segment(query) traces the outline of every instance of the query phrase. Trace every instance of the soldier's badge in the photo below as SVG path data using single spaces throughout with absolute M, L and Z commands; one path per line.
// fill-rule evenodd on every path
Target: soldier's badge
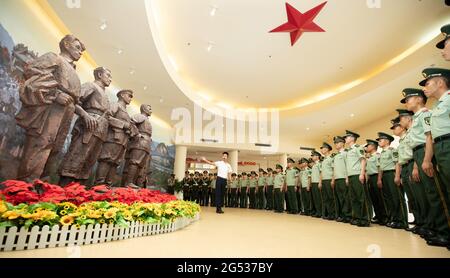
M 362 149 L 361 148 L 360 153 L 361 155 L 365 155 L 365 151 Z
M 426 117 L 425 116 L 424 121 L 427 125 L 431 125 L 431 118 L 430 117 Z
M 398 152 L 393 152 L 393 156 L 394 158 L 398 158 Z

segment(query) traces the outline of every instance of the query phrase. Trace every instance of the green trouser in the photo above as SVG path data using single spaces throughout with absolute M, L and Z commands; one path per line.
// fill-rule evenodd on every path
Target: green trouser
M 254 187 L 250 187 L 249 198 L 249 208 L 254 209 L 256 208 L 256 188 Z
M 416 150 L 413 155 L 415 163 L 418 165 L 418 169 L 421 183 L 424 187 L 430 208 L 427 218 L 431 220 L 430 229 L 435 232 L 442 237 L 449 238 L 450 234 L 450 224 L 449 213 L 447 209 L 446 197 L 443 192 L 443 190 L 438 181 L 437 183 L 436 174 L 433 179 L 433 177 L 428 177 L 423 170 L 421 166 L 423 162 L 425 154 L 425 148 L 421 148 Z
M 284 207 L 283 198 L 284 194 L 281 190 L 281 188 L 275 188 L 274 191 L 274 208 L 276 212 L 282 212 L 284 211 Z
M 379 220 L 381 223 L 385 223 L 387 220 L 387 214 L 385 202 L 383 195 L 382 190 L 378 188 L 377 182 L 378 178 L 378 174 L 375 174 L 368 176 L 368 182 L 367 180 L 369 193 L 372 203 L 375 214 L 375 218 Z
M 237 188 L 231 188 L 230 193 L 231 196 L 229 206 L 232 207 L 237 207 Z
M 354 220 L 357 220 L 362 223 L 370 223 L 369 214 L 368 201 L 366 195 L 367 190 L 365 189 L 366 185 L 361 183 L 359 179 L 359 175 L 348 176 L 351 194 L 352 208 L 352 215 Z
M 312 207 L 311 198 L 311 192 L 307 190 L 307 187 L 303 187 L 302 189 L 301 187 L 301 192 L 302 202 L 305 214 L 309 215 L 311 212 L 311 205 Z
M 425 187 L 421 183 L 417 183 L 411 179 L 411 174 L 413 169 L 414 161 L 408 164 L 408 177 L 406 178 L 409 184 L 411 190 L 415 198 L 416 210 L 418 215 L 416 221 L 417 225 L 421 226 L 426 229 L 431 229 L 433 220 L 427 218 L 429 213 L 430 208 L 426 192 L 425 191 Z M 403 179 L 402 177 L 402 182 L 404 182 Z
M 301 195 L 301 188 L 300 190 L 297 186 L 296 188 L 296 192 L 297 206 L 298 212 L 303 212 L 303 209 Z
M 420 216 L 418 212 L 417 200 L 411 187 L 410 179 L 409 178 L 411 175 L 410 171 L 409 166 L 412 162 L 412 160 L 409 164 L 402 165 L 401 176 L 402 186 L 406 194 L 408 201 L 407 203 L 408 207 L 408 211 L 414 215 L 414 221 L 417 223 L 415 224 L 421 226 L 423 223 L 423 219 L 420 219 Z
M 383 187 L 385 186 L 388 188 L 389 194 L 387 202 L 389 205 L 390 216 L 390 220 L 396 223 L 399 223 L 406 226 L 408 224 L 407 217 L 406 204 L 403 190 L 401 186 L 397 186 L 394 181 L 395 177 L 395 170 L 391 170 L 389 171 L 383 171 L 382 179 Z
M 340 178 L 342 179 L 336 179 L 335 182 L 336 202 L 337 216 L 344 219 L 351 219 L 351 207 L 348 192 L 349 191 L 344 178 Z
M 267 186 L 266 199 L 267 200 L 266 207 L 268 210 L 272 210 L 274 206 L 273 194 L 273 189 L 274 189 L 272 185 L 271 186 Z
M 331 184 L 331 180 L 323 180 L 322 183 L 322 198 L 323 202 L 322 211 L 322 216 L 325 217 L 330 217 L 335 218 L 336 216 L 336 202 Z
M 288 195 L 287 191 L 283 193 L 284 199 L 284 201 L 286 205 L 286 211 L 290 211 L 290 207 L 289 202 Z
M 321 192 L 318 186 L 318 183 L 311 183 L 312 203 L 313 204 L 311 213 L 317 216 L 322 216 L 322 199 Z
M 215 201 L 215 194 L 216 196 L 215 192 L 215 188 L 211 188 L 210 194 L 211 196 L 211 206 L 213 207 L 217 206 L 215 204 L 216 199 Z
M 240 189 L 240 208 L 247 208 L 247 187 L 244 187 Z
M 434 143 L 434 152 L 437 163 L 438 175 L 441 182 L 441 188 L 445 189 L 447 194 L 446 198 L 447 204 L 447 210 L 450 210 L 450 139 L 445 139 L 445 140 Z
M 296 194 L 295 190 L 295 186 L 289 185 L 287 187 L 287 198 L 289 203 L 288 212 L 293 213 L 298 213 L 298 208 Z
M 256 205 L 257 203 L 257 209 L 264 209 L 264 186 L 258 186 L 257 196 L 257 200 Z

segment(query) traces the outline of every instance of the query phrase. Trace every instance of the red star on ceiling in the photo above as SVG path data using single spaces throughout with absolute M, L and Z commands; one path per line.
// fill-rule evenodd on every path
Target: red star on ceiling
M 295 44 L 304 32 L 326 32 L 323 29 L 313 22 L 313 21 L 323 8 L 327 2 L 326 1 L 303 14 L 296 9 L 292 6 L 286 2 L 286 7 L 288 22 L 287 22 L 272 30 L 269 32 L 289 32 L 291 39 L 291 47 Z

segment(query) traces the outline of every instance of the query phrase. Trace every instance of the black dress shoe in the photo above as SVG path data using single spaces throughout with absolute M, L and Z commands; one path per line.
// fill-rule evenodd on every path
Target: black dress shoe
M 217 208 L 216 213 L 221 214 L 225 213 L 224 212 L 222 209 L 218 209 Z
M 361 222 L 356 225 L 359 227 L 370 227 L 370 224 L 367 222 Z
M 403 223 L 396 222 L 396 224 L 395 222 L 391 228 L 396 229 L 405 229 L 407 227 L 406 224 L 401 224 Z
M 377 218 L 373 218 L 371 221 L 371 223 L 376 224 L 378 224 L 380 222 Z
M 349 223 L 352 221 L 350 219 L 346 218 L 344 218 L 342 222 L 345 223 Z
M 444 237 L 440 236 L 436 236 L 431 238 L 430 237 L 427 241 L 427 244 L 431 246 L 435 246 L 446 247 L 450 244 L 450 241 Z
M 412 232 L 417 229 L 417 226 L 413 226 L 415 227 L 409 227 L 405 228 L 405 231 Z
M 425 239 L 427 240 L 432 238 L 436 236 L 437 235 L 433 232 L 429 230 L 424 230 L 424 231 L 420 236 Z
M 353 220 L 349 223 L 352 225 L 359 225 L 360 222 L 357 220 Z
M 345 220 L 343 218 L 339 217 L 335 220 L 338 222 L 342 222 Z
M 390 222 L 386 224 L 386 226 L 392 228 L 392 226 L 396 223 L 392 222 Z

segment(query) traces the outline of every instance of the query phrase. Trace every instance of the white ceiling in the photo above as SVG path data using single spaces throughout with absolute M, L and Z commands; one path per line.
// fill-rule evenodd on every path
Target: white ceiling
M 279 107 L 284 108 L 375 72 L 387 62 L 422 41 L 425 45 L 359 85 L 336 96 L 299 108 L 284 110 L 280 115 L 280 140 L 282 146 L 296 151 L 301 144 L 309 146 L 348 129 L 356 129 L 388 116 L 398 107 L 401 89 L 416 86 L 423 68 L 432 64 L 442 65 L 443 61 L 434 45 L 438 38 L 423 40 L 430 33 L 437 34 L 440 25 L 450 21 L 450 10 L 440 1 L 426 1 L 408 0 L 382 1 L 381 9 L 369 9 L 364 0 L 330 0 L 315 21 L 326 33 L 307 33 L 291 48 L 288 34 L 267 32 L 286 21 L 285 1 L 235 0 L 149 0 L 155 9 L 148 15 L 144 0 L 97 0 L 83 1 L 81 9 L 68 9 L 62 0 L 47 0 L 66 26 L 86 44 L 88 51 L 97 63 L 112 70 L 114 81 L 119 87 L 135 89 L 135 99 L 141 103 L 150 103 L 156 115 L 171 124 L 170 115 L 173 108 L 184 107 L 193 110 L 193 101 L 199 91 L 211 97 L 211 102 L 224 102 L 236 107 Z M 171 55 L 178 67 L 177 78 L 183 81 L 189 90 L 182 90 L 163 61 L 168 59 L 159 55 Z M 288 2 L 303 13 L 324 1 L 294 0 Z M 158 39 L 165 49 L 158 49 L 147 21 L 156 15 Z M 105 31 L 99 28 L 104 20 L 107 24 Z M 212 7 L 218 7 L 214 16 L 210 15 Z M 211 50 L 207 50 L 210 41 L 214 43 Z

